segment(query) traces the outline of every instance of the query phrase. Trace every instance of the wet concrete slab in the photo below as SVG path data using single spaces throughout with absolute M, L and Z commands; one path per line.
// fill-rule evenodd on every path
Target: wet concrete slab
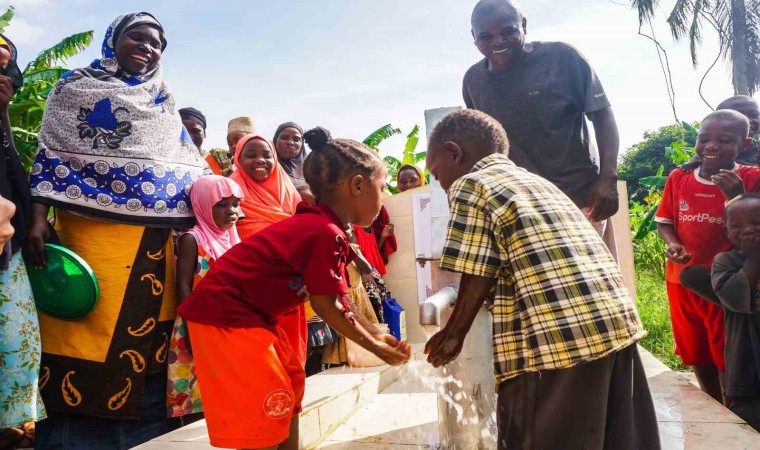
M 438 441 L 438 411 L 436 394 L 417 377 L 403 373 L 409 368 L 383 368 L 335 370 L 309 379 L 301 422 L 303 448 L 325 450 L 436 449 Z M 658 417 L 663 450 L 719 450 L 760 449 L 760 435 L 727 409 L 691 384 L 686 375 L 672 371 L 646 351 L 641 349 L 642 361 L 646 370 Z M 192 450 L 211 449 L 204 421 L 200 421 L 138 447 L 142 449 Z

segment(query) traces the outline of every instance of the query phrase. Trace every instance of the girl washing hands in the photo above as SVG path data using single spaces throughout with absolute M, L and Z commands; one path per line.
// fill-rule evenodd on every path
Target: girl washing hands
M 373 150 L 360 143 L 345 139 L 331 139 L 325 129 L 318 128 L 305 133 L 304 138 L 312 150 L 304 165 L 304 176 L 318 202 L 317 206 L 300 204 L 295 215 L 272 225 L 237 245 L 215 264 L 179 309 L 179 314 L 188 321 L 199 380 L 203 388 L 204 410 L 212 446 L 225 448 L 296 449 L 298 445 L 298 417 L 304 392 L 305 372 L 278 322 L 279 316 L 292 310 L 308 299 L 314 310 L 328 325 L 390 364 L 401 364 L 409 360 L 411 347 L 389 335 L 381 333 L 360 313 L 351 307 L 345 296 L 348 292 L 346 267 L 355 257 L 344 230 L 349 223 L 369 227 L 381 209 L 381 194 L 387 175 L 383 162 Z

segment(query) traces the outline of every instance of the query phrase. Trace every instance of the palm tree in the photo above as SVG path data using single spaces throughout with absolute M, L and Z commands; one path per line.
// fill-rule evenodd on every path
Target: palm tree
M 67 59 L 81 53 L 93 40 L 93 30 L 77 33 L 65 38 L 55 45 L 40 52 L 35 59 L 28 63 L 22 73 L 24 84 L 13 96 L 9 108 L 9 114 L 15 145 L 25 167 L 29 170 L 34 156 L 37 150 L 37 134 L 40 130 L 46 99 L 60 77 L 70 70 L 62 66 Z M 0 33 L 4 32 L 14 14 L 12 6 L 0 18 Z
M 673 37 L 677 40 L 688 37 L 693 65 L 697 66 L 697 47 L 701 43 L 702 29 L 706 24 L 714 28 L 718 33 L 720 48 L 719 56 L 730 63 L 735 94 L 752 95 L 760 89 L 760 0 L 677 0 L 667 19 Z M 631 0 L 631 4 L 637 9 L 640 23 L 641 24 L 652 19 L 660 0 Z

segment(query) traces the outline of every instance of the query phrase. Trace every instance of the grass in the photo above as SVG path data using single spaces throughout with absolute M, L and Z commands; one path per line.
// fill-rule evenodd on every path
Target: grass
M 649 334 L 640 344 L 671 369 L 677 371 L 685 371 L 689 369 L 682 364 L 680 358 L 673 353 L 673 334 L 671 325 L 665 281 L 661 275 L 653 271 L 639 269 L 636 273 L 636 283 L 638 302 L 638 311 L 644 326 Z

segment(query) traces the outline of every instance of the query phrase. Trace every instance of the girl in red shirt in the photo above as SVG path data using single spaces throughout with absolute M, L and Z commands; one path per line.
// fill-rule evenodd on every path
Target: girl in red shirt
M 303 394 L 305 377 L 304 369 L 278 323 L 280 317 L 296 308 L 308 299 L 316 313 L 333 328 L 390 364 L 401 364 L 410 358 L 410 346 L 380 332 L 345 299 L 348 292 L 346 266 L 355 256 L 349 245 L 345 230 L 348 223 L 369 227 L 381 208 L 381 194 L 387 175 L 383 162 L 372 149 L 356 141 L 330 138 L 326 130 L 318 128 L 305 133 L 304 138 L 312 151 L 304 163 L 304 176 L 318 202 L 317 207 L 301 203 L 294 216 L 270 226 L 232 248 L 211 269 L 177 311 L 188 321 L 199 382 L 203 389 L 203 400 L 211 444 L 216 447 L 297 449 L 298 443 L 298 415 Z

